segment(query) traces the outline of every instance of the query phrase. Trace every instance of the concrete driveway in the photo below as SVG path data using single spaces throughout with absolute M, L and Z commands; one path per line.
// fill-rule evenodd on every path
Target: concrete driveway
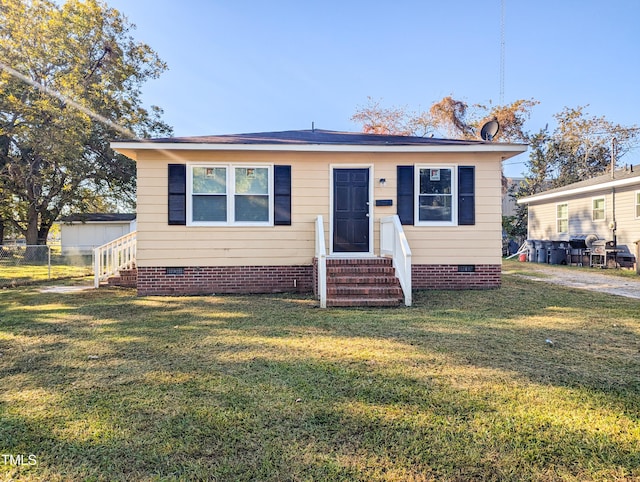
M 560 285 L 580 289 L 584 289 L 632 298 L 640 299 L 640 274 L 637 280 L 605 273 L 607 270 L 603 270 L 602 274 L 589 270 L 577 267 L 564 267 L 533 263 L 523 263 L 523 267 L 528 273 L 517 273 L 517 275 L 531 280 Z M 541 276 L 536 276 L 537 272 Z

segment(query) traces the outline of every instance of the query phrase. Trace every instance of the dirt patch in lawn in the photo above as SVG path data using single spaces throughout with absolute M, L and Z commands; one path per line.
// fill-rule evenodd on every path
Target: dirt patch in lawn
M 526 272 L 514 273 L 517 276 L 523 277 L 531 280 L 605 293 L 632 298 L 640 299 L 640 276 L 637 280 L 614 275 L 616 274 L 597 273 L 592 270 L 587 270 L 577 267 L 552 266 L 543 264 L 531 263 L 526 263 Z M 508 268 L 504 273 L 509 273 Z

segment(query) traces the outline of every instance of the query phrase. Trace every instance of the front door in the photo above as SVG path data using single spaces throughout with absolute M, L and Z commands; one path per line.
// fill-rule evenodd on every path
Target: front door
M 333 252 L 338 253 L 370 253 L 369 238 L 370 234 L 369 191 L 369 168 L 352 168 L 350 169 L 333 169 L 333 198 L 334 202 L 333 215 Z

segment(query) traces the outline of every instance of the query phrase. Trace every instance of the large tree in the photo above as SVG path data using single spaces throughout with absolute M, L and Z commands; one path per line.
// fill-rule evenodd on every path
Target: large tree
M 351 119 L 361 125 L 363 131 L 368 133 L 424 136 L 435 135 L 466 139 L 478 139 L 482 125 L 491 120 L 497 120 L 501 128 L 494 140 L 509 142 L 527 142 L 528 135 L 524 128 L 525 121 L 529 118 L 531 109 L 539 103 L 534 100 L 518 100 L 508 105 L 501 106 L 497 105 L 489 106 L 478 104 L 469 105 L 463 101 L 447 96 L 431 105 L 427 111 L 412 111 L 405 107 L 383 107 L 380 102 L 369 98 L 367 104 L 358 108 Z
M 549 137 L 545 147 L 545 156 L 549 165 L 553 187 L 559 187 L 596 176 L 610 171 L 612 165 L 623 159 L 628 150 L 637 143 L 639 131 L 635 126 L 627 127 L 609 121 L 603 116 L 588 116 L 585 105 L 574 108 L 566 108 L 555 116 L 557 123 L 557 128 Z
M 94 207 L 108 203 L 120 206 L 133 206 L 135 199 L 135 167 L 133 162 L 109 149 L 109 140 L 119 137 L 169 135 L 172 130 L 160 120 L 161 111 L 158 107 L 144 108 L 141 98 L 141 87 L 148 80 L 160 75 L 167 67 L 149 46 L 136 41 L 131 34 L 133 27 L 121 13 L 98 0 L 68 0 L 64 3 L 47 0 L 0 0 L 0 203 L 0 224 L 9 223 L 26 237 L 27 244 L 45 244 L 50 227 L 61 214 L 72 211 L 91 211 Z
M 530 154 L 527 164 L 528 172 L 524 180 L 517 184 L 512 184 L 506 195 L 510 196 L 516 199 L 525 196 L 532 195 L 547 189 L 551 186 L 551 181 L 549 177 L 552 169 L 549 158 L 546 155 L 546 147 L 550 140 L 548 132 L 548 126 L 536 133 L 530 136 L 529 141 Z M 503 216 L 503 230 L 508 234 L 509 238 L 521 240 L 527 237 L 528 219 L 528 206 L 523 204 L 516 204 L 515 216 Z
M 557 126 L 551 133 L 547 127 L 530 137 L 530 151 L 525 180 L 519 192 L 519 196 L 532 195 L 547 189 L 560 187 L 609 172 L 612 166 L 619 165 L 629 150 L 637 146 L 640 130 L 636 125 L 627 127 L 608 121 L 605 117 L 588 116 L 584 106 L 573 108 L 564 108 L 562 112 L 555 115 Z
M 626 153 L 637 145 L 640 129 L 636 126 L 626 127 L 609 121 L 604 117 L 589 116 L 584 106 L 573 108 L 566 108 L 554 116 L 558 125 L 551 133 L 547 127 L 529 138 L 530 152 L 524 181 L 510 194 L 517 198 L 533 195 L 551 188 L 555 188 L 591 178 L 608 172 L 622 161 Z M 515 228 L 527 225 L 528 210 L 526 205 L 518 205 L 516 216 L 509 221 Z

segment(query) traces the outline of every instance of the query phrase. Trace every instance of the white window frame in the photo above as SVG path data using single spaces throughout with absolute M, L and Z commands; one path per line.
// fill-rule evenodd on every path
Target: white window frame
M 593 197 L 591 203 L 592 201 L 592 221 L 597 222 L 605 222 L 606 220 L 606 197 L 604 196 L 600 196 L 596 197 Z M 596 211 L 594 204 L 594 202 L 602 199 L 603 203 L 602 211 L 603 217 L 600 219 L 596 219 L 595 215 Z
M 640 213 L 639 215 L 640 205 L 640 191 L 635 191 L 635 217 L 636 219 L 640 219 Z
M 433 165 L 429 164 L 415 164 L 416 173 L 414 176 L 414 226 L 458 226 L 458 165 L 442 164 Z M 447 169 L 451 170 L 451 221 L 420 221 L 420 173 L 421 169 Z
M 556 203 L 555 208 L 556 226 L 556 230 L 557 234 L 567 234 L 569 231 L 569 202 L 563 202 L 561 203 Z M 562 218 L 558 217 L 558 207 L 563 205 L 567 206 L 566 207 L 566 218 Z M 560 230 L 560 224 L 559 226 L 560 221 L 566 221 L 566 225 L 567 227 L 565 231 Z
M 187 226 L 274 226 L 274 173 L 273 164 L 223 163 L 193 163 L 187 165 L 188 169 L 187 176 Z M 227 221 L 193 221 L 193 172 L 194 168 L 226 168 L 227 204 Z M 259 222 L 251 221 L 235 221 L 235 171 L 237 168 L 256 169 L 260 168 L 268 170 L 268 220 Z

